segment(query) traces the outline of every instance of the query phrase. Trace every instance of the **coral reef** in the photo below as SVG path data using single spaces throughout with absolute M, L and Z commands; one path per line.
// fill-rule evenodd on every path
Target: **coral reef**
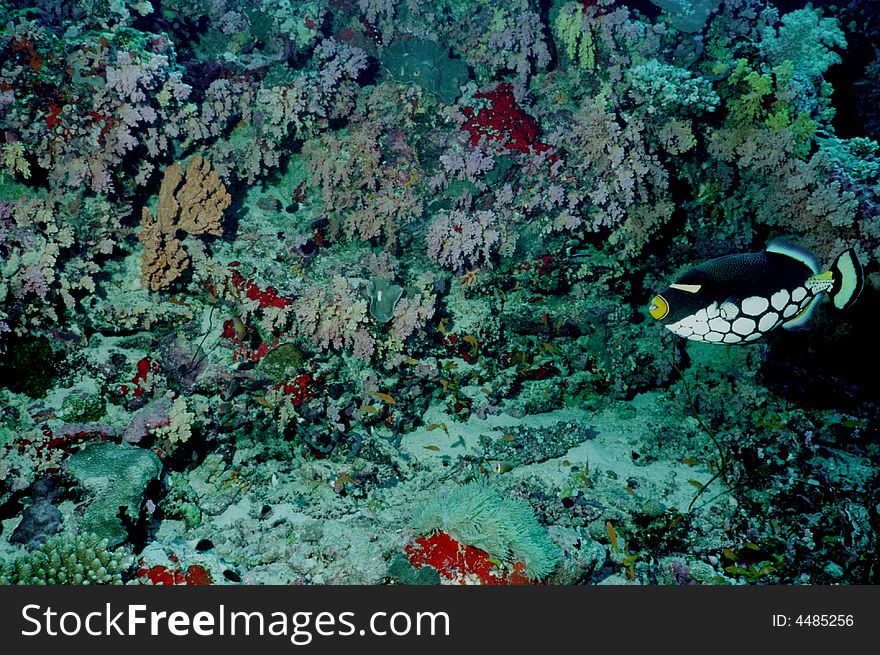
M 817 6 L 795 0 L 461 0 L 413 1 L 173 0 L 168 2 L 0 3 L 0 564 L 6 582 L 171 584 L 518 584 L 861 584 L 877 582 L 878 380 L 870 359 L 880 272 L 880 71 L 876 6 L 866 0 Z M 811 330 L 776 332 L 739 348 L 680 342 L 651 320 L 646 304 L 677 275 L 715 256 L 758 251 L 779 236 L 812 250 L 825 267 L 850 247 L 865 269 L 862 297 L 846 312 L 818 302 Z

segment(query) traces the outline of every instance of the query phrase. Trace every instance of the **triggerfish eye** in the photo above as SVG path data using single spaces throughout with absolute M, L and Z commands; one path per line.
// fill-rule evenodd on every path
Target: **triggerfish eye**
M 657 320 L 664 318 L 669 313 L 669 306 L 666 300 L 660 295 L 655 295 L 649 307 L 649 312 L 652 317 Z

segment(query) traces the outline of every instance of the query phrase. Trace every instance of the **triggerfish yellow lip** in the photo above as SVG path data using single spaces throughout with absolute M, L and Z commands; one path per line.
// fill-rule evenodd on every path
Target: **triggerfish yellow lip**
M 649 308 L 649 312 L 652 317 L 657 320 L 663 319 L 669 313 L 669 306 L 666 300 L 660 295 L 656 295 L 651 301 Z

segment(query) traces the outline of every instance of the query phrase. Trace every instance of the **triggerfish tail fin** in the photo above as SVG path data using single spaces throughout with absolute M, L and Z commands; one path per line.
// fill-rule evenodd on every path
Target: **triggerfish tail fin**
M 862 267 L 853 249 L 851 248 L 839 255 L 830 268 L 832 274 L 833 286 L 828 292 L 836 308 L 841 310 L 849 308 L 857 299 L 864 285 L 864 277 Z
M 801 310 L 782 325 L 787 329 L 796 329 L 806 327 L 810 323 L 815 311 L 823 297 L 821 294 L 827 293 L 836 308 L 841 310 L 849 308 L 857 299 L 864 285 L 863 271 L 854 250 L 851 248 L 839 255 L 828 270 L 811 276 L 804 282 L 804 286 L 809 292 L 812 297 L 807 303 L 801 305 Z

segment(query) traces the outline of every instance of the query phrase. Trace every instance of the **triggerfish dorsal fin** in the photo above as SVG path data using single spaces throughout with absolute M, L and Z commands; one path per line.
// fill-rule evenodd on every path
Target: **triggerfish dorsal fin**
M 842 310 L 850 307 L 858 297 L 864 285 L 864 277 L 862 268 L 853 248 L 850 248 L 838 256 L 830 268 L 833 278 L 833 285 L 829 293 L 835 307 Z
M 777 238 L 768 243 L 764 250 L 767 252 L 780 254 L 796 260 L 804 264 L 811 270 L 813 274 L 818 274 L 821 270 L 821 263 L 817 256 L 809 250 L 784 238 Z

